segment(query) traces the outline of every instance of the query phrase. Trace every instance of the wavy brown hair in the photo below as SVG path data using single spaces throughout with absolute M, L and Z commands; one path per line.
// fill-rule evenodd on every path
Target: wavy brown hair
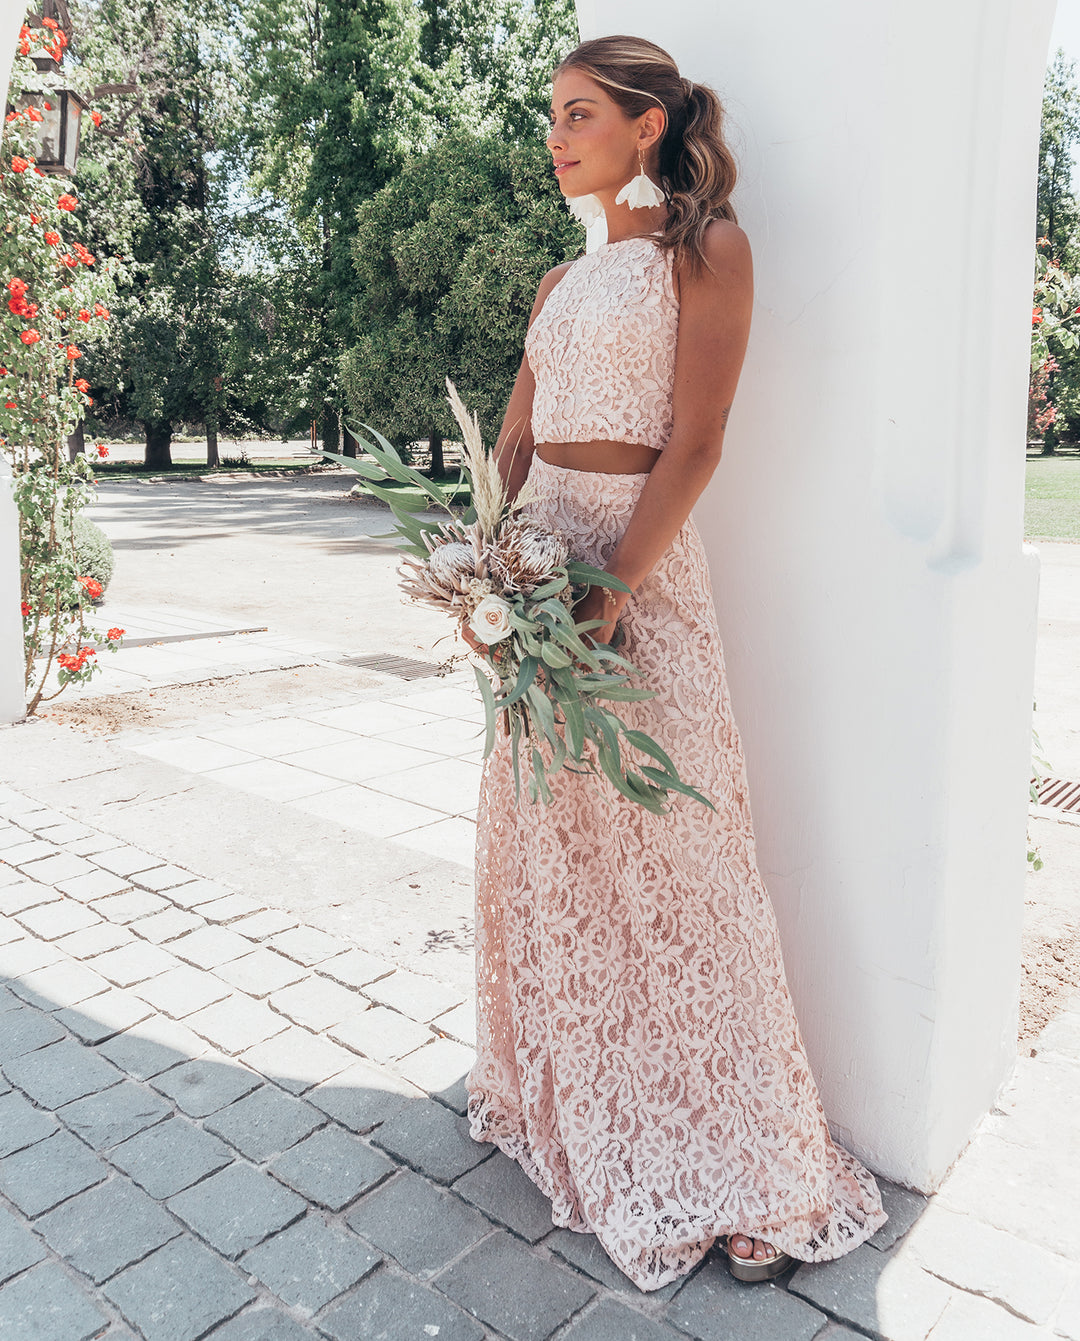
M 688 263 L 691 271 L 707 261 L 702 243 L 708 222 L 716 217 L 738 222 L 729 198 L 737 180 L 736 162 L 724 139 L 725 113 L 714 90 L 683 78 L 669 52 L 644 38 L 625 35 L 614 35 L 582 42 L 559 63 L 554 74 L 577 69 L 600 84 L 630 119 L 659 104 L 665 114 L 665 130 L 659 142 L 659 171 L 670 213 L 658 243 L 674 252 L 676 261 Z

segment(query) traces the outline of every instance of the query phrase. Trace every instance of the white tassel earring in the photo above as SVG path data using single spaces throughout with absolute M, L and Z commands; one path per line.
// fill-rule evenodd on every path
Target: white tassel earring
M 566 204 L 572 214 L 587 228 L 597 221 L 604 213 L 602 204 L 595 195 L 590 194 L 578 197 L 566 197 Z
M 645 173 L 643 151 L 639 148 L 639 174 L 622 188 L 615 199 L 617 204 L 626 203 L 632 209 L 661 206 L 665 203 L 665 195 Z

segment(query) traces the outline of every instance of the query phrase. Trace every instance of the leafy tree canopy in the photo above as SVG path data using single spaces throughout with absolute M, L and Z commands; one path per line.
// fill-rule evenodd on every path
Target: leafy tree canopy
M 548 268 L 581 253 L 582 229 L 569 215 L 550 170 L 549 155 L 538 146 L 506 143 L 503 139 L 456 134 L 405 167 L 395 180 L 359 208 L 353 255 L 358 282 L 352 317 L 361 336 L 339 361 L 350 412 L 399 444 L 453 431 L 453 419 L 446 401 L 445 379 L 449 374 L 490 439 L 498 426 L 522 356 L 522 344 L 539 280 Z

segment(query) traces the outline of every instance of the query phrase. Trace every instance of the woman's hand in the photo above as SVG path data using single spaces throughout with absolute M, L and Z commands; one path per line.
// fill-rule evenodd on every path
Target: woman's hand
M 458 629 L 459 635 L 472 651 L 487 657 L 489 653 L 488 645 L 481 643 L 472 632 L 467 622 L 462 621 Z
M 606 621 L 603 626 L 583 635 L 590 643 L 610 643 L 615 634 L 617 620 L 629 598 L 628 594 L 601 587 L 594 586 L 573 606 L 573 616 L 576 623 L 597 619 Z

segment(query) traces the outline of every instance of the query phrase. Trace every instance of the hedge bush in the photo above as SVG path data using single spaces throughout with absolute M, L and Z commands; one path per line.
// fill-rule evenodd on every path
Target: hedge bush
M 103 530 L 86 516 L 81 514 L 74 520 L 74 539 L 79 575 L 92 577 L 101 584 L 103 592 L 110 582 L 114 568 L 114 555 L 111 543 Z

